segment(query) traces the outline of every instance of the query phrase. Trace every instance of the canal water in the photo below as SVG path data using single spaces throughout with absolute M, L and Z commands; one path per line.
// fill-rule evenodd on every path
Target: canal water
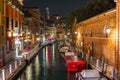
M 57 48 L 56 44 L 52 44 L 51 46 L 47 46 L 42 49 L 38 52 L 38 54 L 32 62 L 32 63 L 28 65 L 26 69 L 18 79 L 19 80 L 67 80 L 67 73 L 63 60 L 59 54 Z

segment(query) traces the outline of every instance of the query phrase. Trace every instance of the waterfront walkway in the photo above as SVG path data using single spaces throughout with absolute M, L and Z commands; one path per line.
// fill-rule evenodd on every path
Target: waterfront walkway
M 1 68 L 0 69 L 0 73 L 1 71 L 0 76 L 0 80 L 6 80 L 7 79 L 8 80 L 14 76 L 14 75 L 18 73 L 18 71 L 25 67 L 26 65 L 25 59 L 26 60 L 28 60 L 32 57 L 37 53 L 39 49 L 38 45 L 37 44 L 34 48 L 29 51 L 22 53 L 21 52 L 22 56 L 19 56 L 17 57 L 9 63 L 4 66 Z
M 32 50 L 25 51 L 21 53 L 23 55 L 21 56 L 17 56 L 19 57 L 15 58 L 7 64 L 1 68 L 0 69 L 0 80 L 7 80 L 5 79 L 9 80 L 14 79 L 14 76 L 19 73 L 19 71 L 25 67 L 26 65 L 27 67 L 27 62 L 31 62 L 29 61 L 36 55 L 40 48 L 42 48 L 42 47 L 47 45 L 52 43 L 50 42 L 52 41 L 50 41 L 46 43 L 42 43 L 42 46 L 41 46 L 38 44 L 31 49 Z
M 14 77 L 14 76 L 19 73 L 19 71 L 25 67 L 26 66 L 27 66 L 26 60 L 27 61 L 29 62 L 33 56 L 35 56 L 39 50 L 41 48 L 49 44 L 51 44 L 51 42 L 46 42 L 48 43 L 43 43 L 42 46 L 37 45 L 32 49 L 29 51 L 22 53 L 24 54 L 23 57 L 19 57 L 15 59 L 11 62 L 0 69 L 0 73 L 1 71 L 0 76 L 0 80 L 7 80 L 5 79 L 10 80 L 17 80 L 12 78 Z M 96 70 L 97 69 L 101 69 L 100 65 L 99 67 L 100 64 L 97 59 L 96 61 L 94 58 L 90 58 L 90 64 L 95 65 Z M 82 53 L 80 54 L 82 59 L 84 60 L 88 59 L 86 58 L 87 56 L 88 55 L 84 56 L 82 55 L 86 55 Z M 76 50 L 75 52 L 77 52 Z M 73 73 L 72 75 L 74 75 Z

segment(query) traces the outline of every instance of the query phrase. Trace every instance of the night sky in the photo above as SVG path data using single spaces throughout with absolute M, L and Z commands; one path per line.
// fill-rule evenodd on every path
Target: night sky
M 89 1 L 92 1 L 90 0 L 24 0 L 24 6 L 27 7 L 39 7 L 40 9 L 40 11 L 43 15 L 45 11 L 46 6 L 47 8 L 48 6 L 50 13 L 50 15 L 52 15 L 56 13 L 62 16 L 66 17 L 69 13 L 75 9 L 77 9 L 82 6 L 86 5 Z

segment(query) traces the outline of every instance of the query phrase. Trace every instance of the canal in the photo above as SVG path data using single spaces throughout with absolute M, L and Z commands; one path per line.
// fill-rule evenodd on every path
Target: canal
M 18 79 L 19 80 L 67 80 L 67 73 L 63 60 L 59 54 L 57 48 L 56 44 L 52 44 L 51 46 L 47 46 L 43 48 L 40 50 L 39 50 L 38 54 L 32 62 L 32 63 L 28 65 L 26 69 L 21 75 Z

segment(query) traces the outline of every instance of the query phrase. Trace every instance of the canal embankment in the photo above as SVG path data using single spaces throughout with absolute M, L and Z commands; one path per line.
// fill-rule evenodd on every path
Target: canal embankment
M 15 59 L 11 62 L 5 66 L 0 69 L 1 73 L 0 74 L 0 80 L 16 80 L 19 76 L 32 61 L 38 53 L 39 50 L 44 47 L 48 45 L 52 45 L 50 44 L 54 43 L 54 40 L 53 42 L 43 43 L 43 45 L 39 45 L 39 44 L 35 46 L 29 51 L 22 53 L 22 56 L 19 57 Z

